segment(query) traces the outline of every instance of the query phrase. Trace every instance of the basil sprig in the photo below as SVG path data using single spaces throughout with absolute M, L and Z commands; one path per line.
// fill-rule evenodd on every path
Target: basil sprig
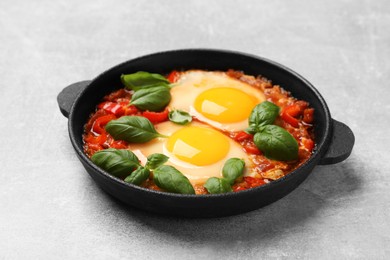
M 125 87 L 131 90 L 137 91 L 138 90 L 144 87 L 157 84 L 169 84 L 169 81 L 163 76 L 159 74 L 152 73 L 141 71 L 138 72 L 130 74 L 121 75 L 121 80 Z
M 164 154 L 157 153 L 153 154 L 152 154 L 147 157 L 147 161 L 144 168 L 141 166 L 139 167 L 127 177 L 124 181 L 129 183 L 133 183 L 134 184 L 139 185 L 147 179 L 149 178 L 150 174 L 150 170 L 152 170 L 163 164 L 168 161 L 169 157 L 165 156 Z
M 147 110 L 157 112 L 163 110 L 169 103 L 171 99 L 170 89 L 164 86 L 157 85 L 146 88 L 142 88 L 136 91 L 131 98 L 130 105 L 135 105 L 138 109 L 143 110 Z
M 149 169 L 153 169 L 152 170 L 158 167 L 168 161 L 169 157 L 165 156 L 164 154 L 156 153 L 149 156 L 148 155 L 146 166 L 145 164 L 145 168 Z
M 231 185 L 227 179 L 223 178 L 212 177 L 208 179 L 204 185 L 204 186 L 210 194 L 219 194 L 221 193 L 232 192 L 232 190 Z
M 128 150 L 124 149 L 117 150 L 113 148 L 103 150 L 95 152 L 91 158 L 91 159 L 96 165 L 108 172 L 114 176 L 119 177 L 124 177 L 128 175 L 135 169 L 140 166 L 139 160 L 135 154 Z
M 163 76 L 159 74 L 152 73 L 141 71 L 131 74 L 121 75 L 121 80 L 125 87 L 129 89 L 135 91 L 131 98 L 130 105 L 135 105 L 138 109 L 143 110 L 147 110 L 151 111 L 156 112 L 162 111 L 169 103 L 171 99 L 170 89 L 170 85 L 168 80 Z
M 166 137 L 166 136 L 158 133 L 151 122 L 147 118 L 139 116 L 123 116 L 118 119 L 112 120 L 107 124 L 105 128 L 108 133 L 116 140 L 123 140 L 132 143 L 144 143 L 149 141 L 157 137 Z
M 260 127 L 271 124 L 275 121 L 276 118 L 279 114 L 280 108 L 271 102 L 267 101 L 264 101 L 256 106 L 252 111 L 249 117 L 249 127 L 245 131 L 251 134 L 254 134 L 260 130 Z
M 298 158 L 298 144 L 295 138 L 287 131 L 281 127 L 274 125 L 267 125 L 259 129 L 261 130 L 254 135 L 254 142 L 259 149 L 263 152 L 266 157 L 272 159 L 276 160 L 285 161 L 294 160 Z
M 153 179 L 157 186 L 169 192 L 184 194 L 195 194 L 195 190 L 187 178 L 182 173 L 172 166 L 164 165 L 163 164 L 168 161 L 169 157 L 158 153 L 148 156 L 147 161 L 144 168 L 140 163 L 139 160 L 135 154 L 129 150 L 125 149 L 118 149 L 110 148 L 96 152 L 91 158 L 94 163 L 114 176 L 122 178 L 125 177 L 124 182 L 140 185 L 150 177 L 151 171 L 153 171 Z
M 139 185 L 149 178 L 150 174 L 150 170 L 144 167 L 140 166 L 135 170 L 128 176 L 124 179 L 125 182 L 130 183 L 137 185 Z
M 169 120 L 172 122 L 180 125 L 184 125 L 189 123 L 192 122 L 192 116 L 188 113 L 184 111 L 180 110 L 172 110 L 174 111 L 170 111 L 170 112 L 168 115 Z
M 249 118 L 249 127 L 245 130 L 249 133 L 254 134 L 254 143 L 264 154 L 268 158 L 275 160 L 284 161 L 294 160 L 298 158 L 298 143 L 294 137 L 287 131 L 283 128 L 275 125 L 272 125 L 279 113 L 279 107 L 268 101 L 264 101 L 254 108 Z
M 161 165 L 154 170 L 153 175 L 154 181 L 157 186 L 167 191 L 175 193 L 186 194 L 195 194 L 194 189 L 187 177 L 185 176 L 179 171 L 175 168 L 171 166 L 165 165 Z

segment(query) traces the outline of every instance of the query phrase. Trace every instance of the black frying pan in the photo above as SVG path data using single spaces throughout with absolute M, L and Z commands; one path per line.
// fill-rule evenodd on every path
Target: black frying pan
M 288 68 L 269 60 L 251 55 L 231 51 L 200 49 L 189 49 L 163 52 L 140 57 L 120 64 L 106 71 L 91 81 L 84 81 L 73 84 L 65 88 L 58 96 L 59 107 L 63 115 L 69 119 L 68 128 L 71 142 L 79 159 L 89 174 L 106 192 L 127 204 L 152 212 L 170 215 L 193 217 L 212 217 L 232 215 L 249 211 L 265 206 L 283 197 L 296 188 L 309 174 L 316 165 L 333 164 L 345 160 L 350 154 L 354 144 L 354 135 L 348 126 L 331 118 L 330 113 L 325 101 L 317 90 L 304 78 Z M 96 106 L 106 94 L 123 87 L 120 81 L 120 75 L 142 71 L 165 74 L 175 69 L 180 70 L 196 69 L 225 71 L 229 69 L 240 70 L 249 75 L 261 75 L 291 92 L 294 97 L 308 101 L 315 110 L 315 133 L 317 146 L 311 158 L 300 167 L 289 174 L 277 180 L 259 187 L 234 193 L 228 193 L 217 195 L 184 195 L 154 191 L 130 184 L 112 176 L 95 165 L 83 152 L 83 144 L 82 139 L 83 127 Z

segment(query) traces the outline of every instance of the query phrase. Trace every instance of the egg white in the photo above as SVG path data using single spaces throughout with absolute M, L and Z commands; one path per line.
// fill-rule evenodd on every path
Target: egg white
M 228 76 L 225 72 L 206 71 L 196 70 L 190 70 L 181 74 L 179 79 L 171 90 L 171 94 L 172 98 L 170 103 L 168 106 L 170 110 L 179 109 L 187 112 L 191 115 L 197 117 L 199 120 L 224 131 L 238 131 L 246 129 L 248 126 L 248 120 L 246 119 L 242 121 L 231 123 L 221 123 L 207 118 L 196 110 L 194 106 L 196 98 L 204 91 L 214 88 L 226 87 L 240 90 L 253 97 L 260 103 L 266 100 L 264 94 L 258 89 L 250 85 Z
M 253 169 L 254 165 L 250 157 L 245 153 L 240 145 L 231 139 L 227 137 L 230 144 L 230 148 L 225 158 L 222 159 L 215 163 L 204 166 L 197 166 L 181 160 L 169 152 L 166 147 L 167 138 L 157 138 L 143 144 L 131 144 L 130 149 L 137 155 L 140 160 L 142 165 L 146 165 L 146 160 L 149 155 L 156 153 L 162 153 L 170 158 L 166 164 L 173 166 L 185 175 L 193 185 L 199 184 L 203 184 L 211 177 L 222 177 L 222 169 L 225 162 L 230 158 L 239 158 L 245 160 L 245 167 L 244 176 L 253 176 L 255 173 Z M 169 136 L 183 127 L 182 125 L 178 125 L 168 121 L 156 125 L 156 130 L 161 134 Z M 199 122 L 192 122 L 191 125 L 196 126 L 211 127 Z

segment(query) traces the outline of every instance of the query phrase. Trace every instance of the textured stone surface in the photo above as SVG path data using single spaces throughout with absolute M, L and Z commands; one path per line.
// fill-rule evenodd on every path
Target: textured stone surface
M 0 259 L 74 259 L 78 258 L 101 259 L 204 259 L 294 258 L 315 259 L 358 258 L 383 259 L 390 257 L 390 203 L 389 130 L 390 106 L 388 102 L 390 74 L 390 5 L 388 1 L 242 1 L 114 1 L 103 0 L 89 1 L 39 1 L 1 0 L 0 5 L 0 109 L 1 113 L 0 136 L 1 179 L 0 184 Z M 220 48 L 242 51 L 269 58 L 294 69 L 314 84 L 327 100 L 333 117 L 349 125 L 355 133 L 356 143 L 351 157 L 341 164 L 316 167 L 312 174 L 300 187 L 283 199 L 263 209 L 228 218 L 194 220 L 159 217 L 120 204 L 102 192 L 85 172 L 72 149 L 67 132 L 67 122 L 58 109 L 56 96 L 65 86 L 77 81 L 90 79 L 107 68 L 134 57 L 158 51 L 192 47 Z

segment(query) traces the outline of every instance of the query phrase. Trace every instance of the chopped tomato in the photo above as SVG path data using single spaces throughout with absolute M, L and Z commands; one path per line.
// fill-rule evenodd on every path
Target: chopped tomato
M 311 139 L 306 138 L 302 138 L 302 140 L 301 141 L 306 150 L 308 150 L 310 152 L 313 150 L 314 146 L 315 145 L 313 140 Z
M 130 99 L 131 95 L 131 94 L 124 89 L 120 89 L 104 97 L 104 100 L 109 101 L 116 101 L 120 98 L 126 98 Z
M 251 177 L 247 176 L 248 177 L 244 177 L 244 180 L 251 188 L 263 185 L 266 183 L 263 179 Z
M 275 163 L 270 160 L 269 159 L 265 157 L 260 157 L 262 158 L 258 158 L 258 160 L 259 164 L 257 165 L 256 169 L 261 172 L 265 172 L 273 168 L 275 168 Z
M 179 72 L 175 70 L 174 70 L 167 76 L 167 80 L 171 83 L 175 83 L 178 80 L 180 76 L 180 72 Z
M 92 127 L 93 131 L 96 133 L 101 134 L 105 133 L 105 131 L 104 126 L 110 121 L 117 118 L 116 117 L 116 116 L 112 114 L 108 114 L 110 115 L 107 115 L 97 118 L 94 123 Z
M 244 145 L 243 148 L 245 151 L 246 152 L 252 154 L 259 155 L 263 153 L 257 148 L 257 146 L 253 143 L 248 143 Z
M 313 122 L 314 114 L 314 109 L 312 108 L 308 108 L 304 110 L 303 115 L 303 121 L 308 124 L 311 124 Z
M 232 188 L 234 192 L 236 192 L 248 189 L 250 187 L 241 185 L 235 185 L 237 186 L 233 186 Z
M 304 148 L 300 147 L 299 146 L 298 155 L 299 159 L 301 160 L 305 160 L 309 158 L 311 154 L 311 152 L 310 152 Z
M 168 118 L 169 111 L 167 107 L 164 111 L 160 112 L 144 111 L 142 114 L 142 116 L 146 117 L 148 119 L 153 123 L 158 123 L 163 122 L 169 119 Z
M 295 104 L 294 104 L 284 108 L 282 111 L 281 116 L 283 120 L 291 125 L 296 128 L 299 126 L 299 121 L 296 117 L 301 114 L 301 108 L 299 105 Z
M 109 102 L 103 102 L 98 105 L 98 108 L 103 109 L 106 111 L 115 115 L 118 117 L 122 116 L 125 112 L 123 106 L 117 103 L 111 102 L 107 101 Z
M 227 75 L 233 78 L 239 79 L 245 74 L 241 71 L 233 70 L 234 69 L 230 69 L 227 71 Z
M 299 139 L 302 135 L 301 131 L 299 130 L 301 129 L 291 128 L 286 130 L 289 131 L 290 134 L 298 141 Z
M 249 134 L 244 131 L 239 131 L 241 132 L 236 133 L 234 137 L 233 136 L 234 140 L 239 141 L 237 142 L 243 141 L 247 139 L 253 139 L 253 135 Z
M 92 153 L 96 152 L 97 151 L 103 150 L 105 148 L 101 147 L 103 146 L 99 144 L 95 144 L 89 143 L 88 146 L 89 149 L 94 151 Z
M 308 107 L 309 104 L 305 101 L 299 100 L 295 102 L 295 105 L 299 106 L 301 111 L 301 112 Z

